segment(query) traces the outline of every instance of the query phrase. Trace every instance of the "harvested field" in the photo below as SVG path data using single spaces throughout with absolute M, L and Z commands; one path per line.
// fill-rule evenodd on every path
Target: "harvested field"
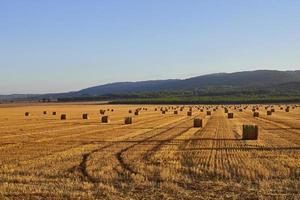
M 165 199 L 300 199 L 300 105 L 291 105 L 288 113 L 275 104 L 271 118 L 266 111 L 260 112 L 259 117 L 253 117 L 253 105 L 217 106 L 208 105 L 180 106 L 180 110 L 174 115 L 175 108 L 164 105 L 98 105 L 46 104 L 25 104 L 12 106 L 0 105 L 0 199 Z M 243 124 L 256 124 L 259 128 L 258 140 L 242 140 Z M 202 127 L 193 128 L 195 118 L 203 119 Z M 109 123 L 101 123 L 102 116 L 99 111 L 109 117 Z M 131 117 L 134 123 L 124 125 L 124 117 Z M 234 113 L 234 118 L 229 120 L 224 108 L 230 113 Z M 162 115 L 158 110 L 167 108 L 171 111 Z M 262 111 L 267 105 L 254 105 Z M 66 114 L 66 120 L 61 120 L 61 114 Z M 186 114 L 193 108 L 192 117 Z M 83 121 L 83 113 L 88 117 Z M 31 115 L 25 116 L 26 111 Z M 54 111 L 58 115 L 51 115 Z

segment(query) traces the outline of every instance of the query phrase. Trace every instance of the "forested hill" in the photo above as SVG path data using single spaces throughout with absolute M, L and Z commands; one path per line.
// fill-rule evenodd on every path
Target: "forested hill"
M 170 91 L 187 90 L 203 89 L 212 87 L 212 88 L 221 86 L 222 87 L 247 88 L 265 88 L 279 85 L 283 88 L 285 83 L 287 87 L 289 83 L 297 84 L 297 82 L 300 82 L 300 70 L 296 71 L 280 71 L 261 70 L 257 71 L 250 71 L 231 73 L 222 73 L 199 76 L 187 79 L 179 80 L 164 80 L 152 81 L 130 82 L 122 82 L 103 85 L 93 87 L 81 90 L 72 94 L 76 96 L 88 95 L 92 96 L 96 96 L 106 94 L 122 93 L 135 92 L 148 92 L 168 90 Z
M 151 98 L 194 97 L 204 97 L 225 96 L 226 98 L 235 97 L 242 97 L 273 96 L 287 96 L 300 97 L 300 70 L 292 71 L 260 70 L 256 71 L 249 71 L 230 73 L 220 73 L 198 76 L 186 79 L 155 80 L 134 82 L 120 82 L 96 86 L 72 92 L 64 93 L 33 95 L 28 94 L 22 95 L 8 95 L 10 96 L 0 95 L 0 100 L 14 100 L 18 99 L 37 100 L 46 99 L 67 101 L 80 100 L 101 100 L 122 99 L 145 98 Z

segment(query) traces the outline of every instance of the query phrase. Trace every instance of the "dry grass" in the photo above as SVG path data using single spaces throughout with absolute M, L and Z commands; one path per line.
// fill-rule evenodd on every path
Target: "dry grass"
M 0 110 L 0 199 L 190 199 L 299 199 L 300 183 L 300 107 L 291 105 L 288 113 L 276 105 L 268 108 L 277 110 L 269 118 L 266 112 L 261 112 L 259 117 L 253 117 L 252 106 L 242 105 L 227 106 L 228 110 L 235 115 L 230 121 L 222 106 L 162 106 L 112 105 L 100 105 L 44 104 L 24 105 L 1 105 Z M 242 140 L 243 124 L 256 124 L 259 128 L 259 140 Z M 124 126 L 124 118 L 129 116 L 128 110 L 139 112 L 139 115 L 130 114 L 135 123 Z M 110 123 L 101 123 L 99 109 L 107 111 Z M 60 115 L 43 115 L 44 110 L 51 112 L 64 113 L 69 117 L 61 122 Z M 181 109 L 175 116 L 173 112 L 167 112 L 163 115 L 156 111 L 161 108 L 172 110 Z M 202 128 L 194 128 L 194 121 L 197 117 L 203 120 Z M 265 106 L 257 105 L 254 110 L 263 110 Z M 88 120 L 82 120 L 83 113 L 88 113 Z M 209 115 L 203 110 L 215 110 Z M 187 112 L 193 110 L 193 116 L 187 116 Z M 30 116 L 24 116 L 24 112 L 30 112 Z

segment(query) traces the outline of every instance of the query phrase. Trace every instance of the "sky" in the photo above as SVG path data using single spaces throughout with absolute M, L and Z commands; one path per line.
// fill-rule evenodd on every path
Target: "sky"
M 79 90 L 88 87 L 112 82 L 184 78 L 213 73 L 263 69 L 286 70 L 300 70 L 300 1 L 296 0 L 164 0 L 23 0 L 0 0 L 0 94 L 62 92 Z

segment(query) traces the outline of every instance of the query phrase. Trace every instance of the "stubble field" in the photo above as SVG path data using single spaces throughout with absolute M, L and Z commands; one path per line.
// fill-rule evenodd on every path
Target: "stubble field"
M 275 112 L 268 117 L 266 105 L 257 105 L 260 117 L 253 117 L 252 105 L 237 105 L 227 106 L 229 111 L 234 113 L 234 119 L 228 119 L 223 106 L 196 105 L 186 106 L 180 111 L 183 106 L 132 105 L 37 104 L 0 105 L 0 199 L 168 199 L 300 199 L 300 106 L 290 105 L 290 112 L 285 112 L 286 105 L 274 105 Z M 242 124 L 256 124 L 259 128 L 259 140 L 242 140 Z M 100 123 L 100 109 L 105 110 L 105 115 L 109 116 L 110 123 Z M 193 120 L 197 117 L 203 119 L 203 128 L 194 128 Z M 124 117 L 132 116 L 133 124 L 124 125 Z M 81 119 L 84 113 L 89 113 L 89 120 Z M 141 108 L 139 115 L 133 115 L 136 108 Z M 61 114 L 66 114 L 67 120 L 60 120 Z M 160 107 L 169 110 L 163 115 Z M 212 116 L 207 115 L 206 110 L 212 110 Z M 192 116 L 186 115 L 191 106 Z M 30 116 L 25 116 L 25 112 L 29 112 Z M 178 114 L 174 114 L 174 110 L 178 110 Z M 54 110 L 58 115 L 53 115 Z

